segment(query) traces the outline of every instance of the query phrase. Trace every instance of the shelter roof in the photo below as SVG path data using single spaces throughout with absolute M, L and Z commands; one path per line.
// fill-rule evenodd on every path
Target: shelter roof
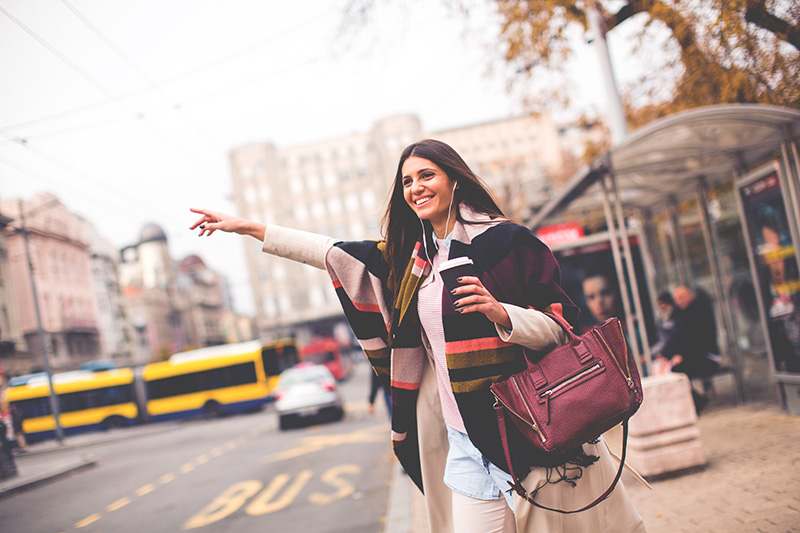
M 672 196 L 678 197 L 695 191 L 699 178 L 703 177 L 711 184 L 731 180 L 737 175 L 755 167 L 773 157 L 783 141 L 800 138 L 800 111 L 783 107 L 755 104 L 726 104 L 698 108 L 675 114 L 653 122 L 638 130 L 578 174 L 534 216 L 533 227 L 565 210 L 578 212 L 602 206 L 601 191 L 596 182 L 610 169 L 616 174 L 619 193 L 624 205 L 642 208 L 656 207 Z

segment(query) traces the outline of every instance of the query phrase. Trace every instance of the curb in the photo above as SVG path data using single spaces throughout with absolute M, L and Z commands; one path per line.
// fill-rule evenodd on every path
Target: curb
M 411 532 L 411 524 L 412 512 L 408 477 L 403 473 L 399 462 L 393 460 L 393 468 L 392 481 L 390 487 L 389 498 L 386 522 L 384 533 L 407 533 Z
M 0 488 L 0 500 L 21 492 L 40 486 L 77 472 L 87 469 L 92 468 L 97 465 L 97 461 L 91 456 L 87 456 L 67 464 L 31 478 L 12 481 L 6 486 Z
M 133 434 L 125 434 L 126 428 L 122 428 L 118 434 L 83 443 L 71 444 L 68 436 L 66 444 L 62 446 L 49 447 L 41 450 L 29 449 L 35 445 L 30 445 L 24 454 L 15 455 L 17 459 L 24 457 L 34 457 L 67 451 L 74 451 L 86 448 L 112 443 L 123 440 L 134 440 L 138 438 L 171 431 L 176 429 L 181 426 L 176 424 L 169 427 L 163 427 L 153 428 L 149 431 L 144 431 Z

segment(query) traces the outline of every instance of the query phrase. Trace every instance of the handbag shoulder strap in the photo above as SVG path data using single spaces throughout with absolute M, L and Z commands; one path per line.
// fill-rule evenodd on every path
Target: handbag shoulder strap
M 549 507 L 536 502 L 533 497 L 528 494 L 521 481 L 515 474 L 513 469 L 508 442 L 505 411 L 502 406 L 496 404 L 495 411 L 497 416 L 498 426 L 505 457 L 513 482 L 508 483 L 514 491 L 534 506 L 547 510 L 565 514 L 570 514 L 582 512 L 594 507 L 606 499 L 614 490 L 621 477 L 625 463 L 627 447 L 628 433 L 628 420 L 623 421 L 623 445 L 619 468 L 613 481 L 603 494 L 599 496 L 592 502 L 587 505 L 575 510 L 563 510 Z

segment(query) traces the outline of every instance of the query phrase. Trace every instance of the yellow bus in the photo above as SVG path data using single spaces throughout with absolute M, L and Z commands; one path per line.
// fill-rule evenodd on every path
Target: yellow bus
M 146 401 L 146 412 L 149 420 L 164 420 L 196 415 L 220 415 L 260 409 L 269 400 L 281 372 L 297 363 L 297 350 L 293 340 L 282 340 L 267 344 L 255 341 L 202 348 L 172 355 L 167 361 L 146 365 L 142 371 Z
M 137 406 L 134 388 L 134 374 L 132 370 L 124 368 L 98 372 L 78 371 L 61 373 L 53 375 L 54 388 L 59 399 L 62 427 L 66 435 L 87 431 L 129 425 L 136 422 L 139 412 Z M 19 408 L 23 416 L 23 429 L 29 442 L 34 442 L 55 436 L 55 424 L 49 401 L 49 390 L 46 375 L 35 375 L 20 385 L 9 387 L 6 391 L 6 399 Z

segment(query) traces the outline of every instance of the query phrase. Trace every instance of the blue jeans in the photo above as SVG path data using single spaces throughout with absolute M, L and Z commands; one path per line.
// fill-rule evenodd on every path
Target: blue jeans
M 447 428 L 449 447 L 444 476 L 444 483 L 453 490 L 463 495 L 482 500 L 496 500 L 503 496 L 511 510 L 514 510 L 512 495 L 508 490 L 512 477 L 501 469 L 492 463 L 476 448 L 467 435 L 448 426 Z

